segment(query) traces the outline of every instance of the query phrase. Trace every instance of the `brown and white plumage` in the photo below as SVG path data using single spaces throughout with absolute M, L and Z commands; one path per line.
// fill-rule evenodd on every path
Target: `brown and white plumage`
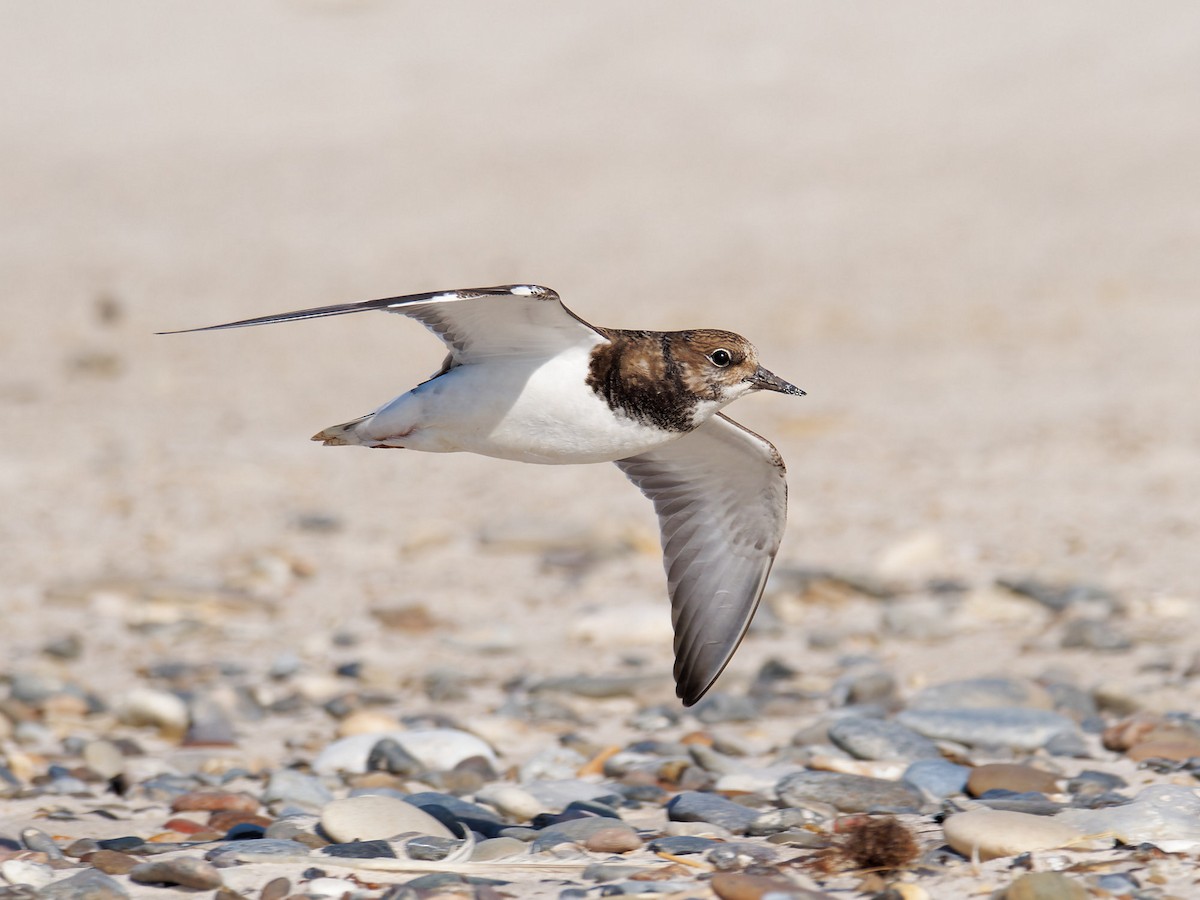
M 754 345 L 732 332 L 707 329 L 676 332 L 631 331 L 591 326 L 565 308 L 553 290 L 531 284 L 419 294 L 304 310 L 191 330 L 213 330 L 378 310 L 401 313 L 422 322 L 445 342 L 449 355 L 433 377 L 370 414 L 321 432 L 313 438 L 328 444 L 405 448 L 439 452 L 466 452 L 543 464 L 614 462 L 653 503 L 659 517 L 675 635 L 677 693 L 687 706 L 700 699 L 724 669 L 750 625 L 782 536 L 786 515 L 785 465 L 773 445 L 718 412 L 740 395 L 763 389 L 799 396 L 803 392 L 759 366 Z

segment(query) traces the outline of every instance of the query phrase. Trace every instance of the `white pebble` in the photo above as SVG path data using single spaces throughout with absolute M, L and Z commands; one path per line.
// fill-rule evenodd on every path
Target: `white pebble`
M 981 860 L 1018 855 L 1025 852 L 1059 848 L 1079 842 L 1083 837 L 1083 832 L 1071 825 L 1053 818 L 1012 811 L 980 808 L 957 814 L 947 819 L 943 825 L 946 841 L 951 847 L 969 858 L 977 851 Z
M 403 833 L 410 832 L 449 838 L 455 837 L 442 823 L 418 807 L 397 798 L 383 795 L 362 795 L 332 801 L 325 805 L 320 814 L 321 827 L 331 839 L 338 843 L 366 840 L 386 840 Z
M 314 772 L 321 775 L 334 775 L 340 773 L 361 774 L 367 770 L 367 761 L 371 750 L 377 742 L 385 738 L 392 739 L 427 768 L 436 771 L 449 770 L 464 760 L 476 756 L 484 757 L 493 767 L 499 768 L 500 764 L 491 747 L 475 735 L 453 729 L 425 729 L 421 730 L 401 730 L 354 735 L 337 740 L 324 748 L 313 763 Z

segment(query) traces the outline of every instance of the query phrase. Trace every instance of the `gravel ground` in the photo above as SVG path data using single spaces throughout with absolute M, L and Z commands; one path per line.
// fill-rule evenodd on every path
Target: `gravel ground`
M 1192 4 L 945 6 L 607 4 L 589 9 L 542 3 L 412 5 L 321 0 L 215 6 L 121 3 L 0 6 L 0 233 L 8 328 L 0 332 L 1 477 L 7 513 L 1 520 L 0 877 L 16 895 L 159 897 L 172 877 L 247 896 L 379 894 L 421 876 L 496 878 L 497 886 L 421 882 L 393 896 L 574 897 L 638 891 L 666 896 L 906 896 L 1188 896 L 1194 891 L 1197 675 L 1200 270 L 1200 12 Z M 762 615 L 707 704 L 684 712 L 672 698 L 667 608 L 651 508 L 612 466 L 543 468 L 475 458 L 319 448 L 308 435 L 367 411 L 436 370 L 442 348 L 415 323 L 359 317 L 215 334 L 157 337 L 152 332 L 399 292 L 521 281 L 548 283 L 585 319 L 614 327 L 735 329 L 754 340 L 767 366 L 810 395 L 745 399 L 729 412 L 777 443 L 790 468 L 791 519 Z M 358 848 L 353 795 L 375 792 L 393 816 L 435 806 L 436 822 L 386 819 L 378 844 Z M 251 840 L 301 837 L 269 863 Z M 335 756 L 358 734 L 375 763 Z M 445 798 L 474 802 L 499 821 L 495 828 Z M 883 861 L 854 849 L 872 839 L 894 849 Z M 104 869 L 113 883 L 61 885 Z M 417 741 L 446 740 L 422 760 Z

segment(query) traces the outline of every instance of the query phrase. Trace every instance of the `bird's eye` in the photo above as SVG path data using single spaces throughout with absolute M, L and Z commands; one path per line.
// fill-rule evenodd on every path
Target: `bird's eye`
M 708 357 L 715 366 L 722 368 L 729 366 L 732 361 L 732 356 L 730 352 L 722 347 L 713 351 Z

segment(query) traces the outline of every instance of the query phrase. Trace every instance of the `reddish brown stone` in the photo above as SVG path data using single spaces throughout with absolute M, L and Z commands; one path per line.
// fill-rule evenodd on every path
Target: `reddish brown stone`
M 208 826 L 192 820 L 179 817 L 174 817 L 166 822 L 164 826 L 167 829 L 178 833 L 191 835 L 203 830 L 206 830 Z
M 102 849 L 84 856 L 82 860 L 108 875 L 122 875 L 126 874 L 139 864 L 140 860 L 127 854 L 115 851 Z
M 197 791 L 181 795 L 174 800 L 171 808 L 173 812 L 190 811 L 237 810 L 252 813 L 258 811 L 259 801 L 249 794 L 221 791 Z

